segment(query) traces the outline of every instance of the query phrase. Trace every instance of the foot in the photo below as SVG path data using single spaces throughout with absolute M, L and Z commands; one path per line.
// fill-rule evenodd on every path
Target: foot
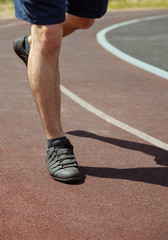
M 27 67 L 28 58 L 29 54 L 30 53 L 26 51 L 25 46 L 25 38 L 27 37 L 22 37 L 15 39 L 13 42 L 13 48 L 15 52 L 23 61 L 26 65 Z
M 81 178 L 81 174 L 78 167 L 73 151 L 73 147 L 70 142 L 67 138 L 66 138 L 62 140 L 58 140 L 54 141 L 53 146 L 47 150 L 47 155 L 46 160 L 48 164 L 48 166 L 49 172 L 53 179 L 57 180 L 58 181 L 70 183 L 79 181 Z

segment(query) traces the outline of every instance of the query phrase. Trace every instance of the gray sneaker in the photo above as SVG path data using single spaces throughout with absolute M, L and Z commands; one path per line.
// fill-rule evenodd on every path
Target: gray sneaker
M 48 164 L 48 166 L 49 172 L 53 179 L 63 182 L 68 182 L 70 183 L 79 181 L 81 178 L 81 174 L 78 167 L 73 151 L 73 147 L 70 142 L 67 138 L 63 139 L 54 141 L 53 146 L 47 150 L 47 155 L 46 160 Z

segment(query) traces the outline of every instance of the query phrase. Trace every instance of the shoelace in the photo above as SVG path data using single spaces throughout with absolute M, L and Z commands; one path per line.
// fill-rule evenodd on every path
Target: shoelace
M 70 160 L 74 159 L 75 160 L 71 162 L 74 163 L 72 162 L 76 162 L 75 159 L 75 157 L 73 151 L 73 146 L 62 146 L 60 147 L 54 147 L 54 153 L 52 155 L 54 154 L 54 156 L 52 160 L 52 162 L 55 158 L 55 160 L 61 162 L 68 159 Z

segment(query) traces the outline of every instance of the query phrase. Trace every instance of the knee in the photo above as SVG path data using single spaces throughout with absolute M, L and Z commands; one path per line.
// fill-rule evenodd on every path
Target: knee
M 88 29 L 89 28 L 94 24 L 95 20 L 96 19 L 83 19 L 79 21 L 79 25 L 80 29 Z
M 33 44 L 37 45 L 35 46 L 41 48 L 41 51 L 45 51 L 45 49 L 48 53 L 57 51 L 60 47 L 62 38 L 63 31 L 61 23 L 57 25 L 43 26 L 33 25 L 32 28 L 32 32 L 31 37 L 32 35 L 32 44 Z
M 94 24 L 95 20 L 96 19 L 88 18 L 84 18 L 68 14 L 67 13 L 66 19 L 67 17 L 67 21 L 71 24 L 74 29 L 87 29 L 89 28 Z

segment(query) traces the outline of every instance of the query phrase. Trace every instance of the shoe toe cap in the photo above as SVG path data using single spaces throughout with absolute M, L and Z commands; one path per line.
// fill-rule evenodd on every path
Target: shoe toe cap
M 55 174 L 53 174 L 53 178 L 60 181 L 68 182 L 79 181 L 81 178 L 81 174 L 78 168 L 76 167 L 71 167 L 63 169 L 62 169 Z

